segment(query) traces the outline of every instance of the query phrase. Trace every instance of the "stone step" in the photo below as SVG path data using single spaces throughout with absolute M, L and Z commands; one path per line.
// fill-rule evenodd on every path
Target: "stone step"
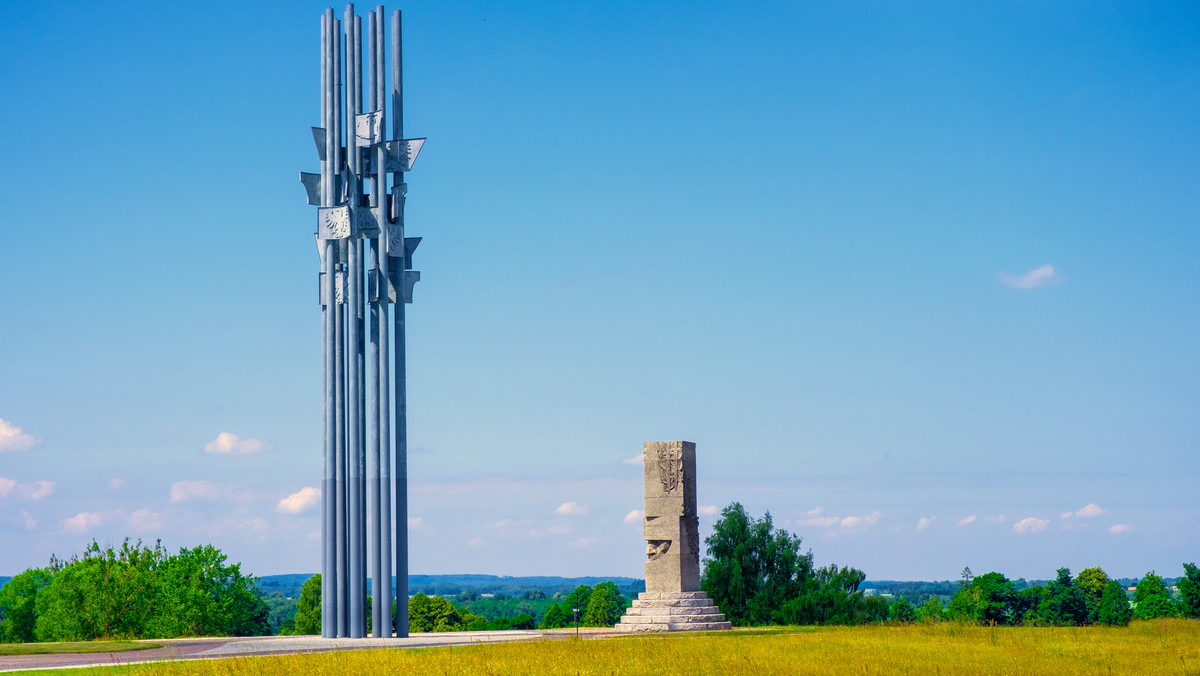
M 713 605 L 711 599 L 705 598 L 684 598 L 662 599 L 635 599 L 633 602 L 634 607 L 705 607 Z
M 620 624 L 616 625 L 616 631 L 623 633 L 677 632 L 682 631 L 719 631 L 732 629 L 732 624 L 727 621 L 718 621 L 716 622 L 696 622 L 678 623 L 672 622 L 652 623 Z
M 635 615 L 646 616 L 650 615 L 659 616 L 667 615 L 674 616 L 683 616 L 716 614 L 720 613 L 719 609 L 714 605 L 702 606 L 680 607 L 640 607 L 636 605 L 625 610 L 627 615 Z
M 642 600 L 685 599 L 708 599 L 706 593 L 702 591 L 694 591 L 690 592 L 640 592 L 638 598 Z
M 626 615 L 621 618 L 621 624 L 671 623 L 702 623 L 721 622 L 725 621 L 725 616 L 720 613 L 711 613 L 713 614 L 679 615 L 670 615 L 666 614 L 654 615 Z

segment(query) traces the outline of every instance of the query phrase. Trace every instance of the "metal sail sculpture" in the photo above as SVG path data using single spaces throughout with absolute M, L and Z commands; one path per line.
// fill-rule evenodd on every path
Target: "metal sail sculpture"
M 340 21 L 329 8 L 321 19 L 321 126 L 312 128 L 322 172 L 299 174 L 310 204 L 317 207 L 317 244 L 321 263 L 319 300 L 322 310 L 324 444 L 322 494 L 322 637 L 366 637 L 367 575 L 371 578 L 373 636 L 392 636 L 392 601 L 398 599 L 395 636 L 408 636 L 407 477 L 405 311 L 420 273 L 411 269 L 412 255 L 421 238 L 404 236 L 405 173 L 411 169 L 425 139 L 403 139 L 401 11 L 391 16 L 391 124 L 386 121 L 388 79 L 385 64 L 385 16 L 382 4 L 368 14 L 366 99 L 364 112 L 362 23 L 351 3 Z M 392 589 L 394 555 L 396 588 Z M 395 506 L 391 504 L 394 480 Z

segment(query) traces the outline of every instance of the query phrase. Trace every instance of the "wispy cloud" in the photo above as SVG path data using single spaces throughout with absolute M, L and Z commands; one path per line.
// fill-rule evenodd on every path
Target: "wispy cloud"
M 118 477 L 112 478 L 109 482 L 109 486 L 110 490 L 119 490 L 127 486 L 128 484 L 127 480 Z
M 1044 519 L 1040 519 L 1033 517 L 1029 517 L 1019 520 L 1013 524 L 1013 531 L 1019 534 L 1023 534 L 1031 532 L 1039 532 L 1045 530 L 1051 521 Z
M 37 524 L 36 520 L 29 512 L 22 510 L 21 514 L 24 521 L 24 526 L 27 531 L 35 530 Z
M 705 516 L 712 516 L 717 514 L 720 510 L 714 505 L 700 505 L 697 509 L 698 515 Z
M 529 537 L 537 538 L 544 537 L 548 535 L 562 535 L 570 532 L 569 526 L 562 524 L 557 524 L 548 528 L 536 528 L 528 530 L 527 533 Z
M 467 547 L 478 548 L 484 546 L 485 541 L 482 537 L 476 536 L 467 541 Z
M 148 508 L 144 508 L 135 511 L 126 517 L 126 523 L 129 528 L 136 532 L 142 532 L 162 530 L 165 526 L 165 518 L 163 514 L 153 511 Z
M 974 523 L 977 519 L 976 515 L 972 514 L 958 521 L 958 526 L 966 526 Z
M 588 538 L 580 538 L 567 544 L 568 547 L 577 548 L 586 547 L 596 543 L 598 538 L 592 537 Z
M 830 527 L 838 524 L 842 520 L 836 516 L 828 516 L 824 515 L 824 507 L 818 506 L 805 512 L 799 522 L 800 525 L 819 527 Z
M 207 481 L 179 481 L 172 485 L 170 493 L 170 503 L 175 504 L 195 499 L 204 500 L 217 500 L 224 490 L 220 484 Z
M 423 517 L 410 517 L 407 524 L 409 529 L 415 529 L 420 528 L 423 524 Z
M 318 505 L 321 500 L 321 490 L 314 487 L 304 487 L 299 491 L 279 500 L 276 506 L 275 511 L 282 514 L 298 514 L 306 511 Z
M 555 513 L 561 515 L 580 515 L 588 513 L 591 509 L 586 505 L 581 505 L 573 501 L 568 501 L 560 505 L 555 509 Z
M 222 431 L 213 441 L 207 443 L 204 448 L 205 452 L 219 454 L 251 454 L 265 452 L 273 449 L 273 445 L 269 441 L 252 438 L 240 439 L 238 435 Z
M 0 419 L 0 452 L 17 451 L 30 450 L 39 444 L 41 440 L 36 438 L 29 434 L 25 433 L 22 429 L 3 419 Z
M 936 519 L 936 517 L 921 517 L 918 521 L 916 528 L 918 530 L 924 530 L 929 528 L 933 523 Z
M 877 510 L 864 516 L 846 516 L 838 524 L 844 529 L 852 529 L 862 527 L 875 525 L 882 516 L 881 512 Z
M 1085 518 L 1096 517 L 1106 513 L 1106 510 L 1102 509 L 1095 503 L 1089 503 L 1089 504 L 1081 508 L 1074 513 L 1074 517 Z
M 1045 264 L 1023 274 L 1014 276 L 1007 273 L 1000 273 L 999 278 L 1005 285 L 1015 289 L 1027 290 L 1054 284 L 1060 282 L 1062 278 L 1052 265 Z
M 84 533 L 100 525 L 103 520 L 103 513 L 95 512 L 90 513 L 80 513 L 63 521 L 63 529 L 70 532 Z
M 1129 524 L 1118 523 L 1120 524 L 1115 524 L 1109 527 L 1108 532 L 1115 534 L 1123 534 L 1132 531 L 1133 527 Z
M 40 500 L 54 494 L 56 486 L 55 482 L 41 480 L 27 484 L 20 484 L 14 480 L 0 477 L 0 498 L 4 498 L 11 494 L 15 493 L 18 497 L 29 500 Z
M 623 523 L 628 524 L 640 521 L 642 516 L 642 511 L 634 509 L 627 513 L 623 519 Z
M 635 465 L 639 465 L 643 464 L 643 454 L 639 454 L 632 457 L 626 458 L 621 460 L 622 464 Z

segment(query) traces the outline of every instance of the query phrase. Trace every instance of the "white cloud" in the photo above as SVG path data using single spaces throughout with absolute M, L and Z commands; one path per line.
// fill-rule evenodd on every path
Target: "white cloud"
M 1021 275 L 1013 276 L 1003 272 L 998 276 L 1002 282 L 1010 288 L 1028 290 L 1060 282 L 1062 278 L 1057 273 L 1052 265 L 1045 264 Z
M 36 527 L 37 523 L 33 516 L 26 511 L 22 510 L 21 514 L 23 518 L 24 522 L 24 526 L 27 531 L 31 531 Z
M 569 543 L 568 542 L 568 547 L 577 548 L 586 547 L 596 543 L 598 538 L 592 537 L 590 538 L 580 538 Z
M 485 543 L 485 540 L 481 537 L 477 536 L 470 539 L 467 543 L 468 546 L 474 548 L 482 547 Z
M 578 515 L 585 514 L 591 509 L 586 505 L 580 505 L 574 501 L 568 501 L 558 506 L 555 510 L 555 514 L 566 515 Z
M 99 525 L 103 519 L 103 514 L 96 512 L 92 513 L 80 513 L 64 521 L 63 526 L 64 530 L 74 532 L 83 533 Z
M 934 521 L 935 521 L 936 517 L 922 517 L 918 520 L 917 527 L 916 525 L 917 530 L 924 530 L 930 527 Z
M 16 488 L 18 484 L 15 480 L 0 477 L 0 498 L 6 497 L 10 493 Z
M 830 527 L 839 523 L 841 519 L 835 516 L 822 516 L 825 508 L 818 506 L 804 513 L 803 518 L 798 521 L 800 525 L 823 527 Z
M 1006 519 L 1005 515 L 1001 514 L 993 517 L 989 517 L 983 520 L 989 523 L 1005 523 Z
M 548 535 L 559 535 L 568 533 L 570 530 L 569 526 L 562 524 L 558 524 L 549 528 L 541 529 L 530 529 L 528 532 L 528 536 L 536 538 Z
M 1107 512 L 1095 503 L 1089 503 L 1089 504 L 1081 508 L 1074 513 L 1074 516 L 1081 518 L 1087 518 L 1099 516 Z
M 127 486 L 129 484 L 125 479 L 118 477 L 112 478 L 109 482 L 109 486 L 110 490 L 119 490 Z
M 24 433 L 22 429 L 3 419 L 0 419 L 0 452 L 29 450 L 39 444 L 41 440 L 36 438 L 31 435 Z
M 1129 532 L 1133 530 L 1132 526 L 1128 524 L 1115 524 L 1109 527 L 1108 531 L 1113 534 L 1121 534 Z
M 173 484 L 170 493 L 170 502 L 174 504 L 194 499 L 213 500 L 219 498 L 222 492 L 222 487 L 218 484 L 207 481 L 181 481 Z
M 409 529 L 413 529 L 420 528 L 423 524 L 423 517 L 410 517 L 407 524 Z
M 864 516 L 848 516 L 840 520 L 840 526 L 844 529 L 850 529 L 857 528 L 861 526 L 872 526 L 876 524 L 883 514 L 877 510 Z
M 635 465 L 642 465 L 644 457 L 642 453 L 637 455 L 629 458 L 621 459 L 622 464 Z
M 147 508 L 143 508 L 135 511 L 126 518 L 126 523 L 129 528 L 135 531 L 140 532 L 162 530 L 165 526 L 165 519 L 163 514 L 151 510 Z
M 21 496 L 31 500 L 39 500 L 52 495 L 55 491 L 56 482 L 48 481 L 38 481 L 33 484 L 22 484 L 18 489 Z
M 709 516 L 716 515 L 719 510 L 715 505 L 700 505 L 697 510 L 698 514 L 704 516 Z
M 1044 530 L 1050 524 L 1049 520 L 1032 517 L 1028 517 L 1012 524 L 1014 533 L 1023 534 L 1029 532 L 1039 532 Z
M 501 530 L 505 529 L 512 525 L 511 519 L 504 519 L 491 523 L 489 527 Z
M 966 526 L 974 523 L 977 519 L 976 515 L 969 515 L 958 522 L 957 526 Z
M 251 438 L 241 439 L 233 433 L 221 432 L 216 439 L 206 444 L 204 450 L 209 453 L 224 454 L 253 454 L 272 450 L 273 444 L 264 440 Z
M 300 491 L 293 493 L 282 499 L 278 502 L 275 509 L 276 513 L 287 514 L 298 514 L 306 511 L 318 505 L 321 500 L 321 490 L 314 487 L 304 487 Z M 171 499 L 174 503 L 174 491 Z
M 1073 517 L 1075 513 L 1071 511 L 1061 512 L 1060 517 L 1062 519 L 1069 519 Z
M 623 523 L 628 524 L 640 521 L 642 516 L 642 511 L 634 509 L 627 513 L 623 519 Z

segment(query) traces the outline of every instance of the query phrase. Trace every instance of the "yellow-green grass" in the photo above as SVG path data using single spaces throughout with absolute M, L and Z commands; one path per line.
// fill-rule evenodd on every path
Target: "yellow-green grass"
M 30 655 L 41 654 L 73 654 L 121 652 L 160 648 L 163 644 L 139 641 L 119 641 L 112 641 L 29 643 L 0 643 L 0 656 Z
M 1071 674 L 1200 674 L 1200 620 L 1139 621 L 1126 628 L 995 628 L 955 624 L 829 628 L 797 628 L 789 632 L 742 632 L 624 637 L 580 641 L 572 639 L 413 650 L 362 650 L 207 661 L 185 661 L 115 668 L 122 673 L 217 674 L 582 674 L 1033 674 L 1052 676 Z

